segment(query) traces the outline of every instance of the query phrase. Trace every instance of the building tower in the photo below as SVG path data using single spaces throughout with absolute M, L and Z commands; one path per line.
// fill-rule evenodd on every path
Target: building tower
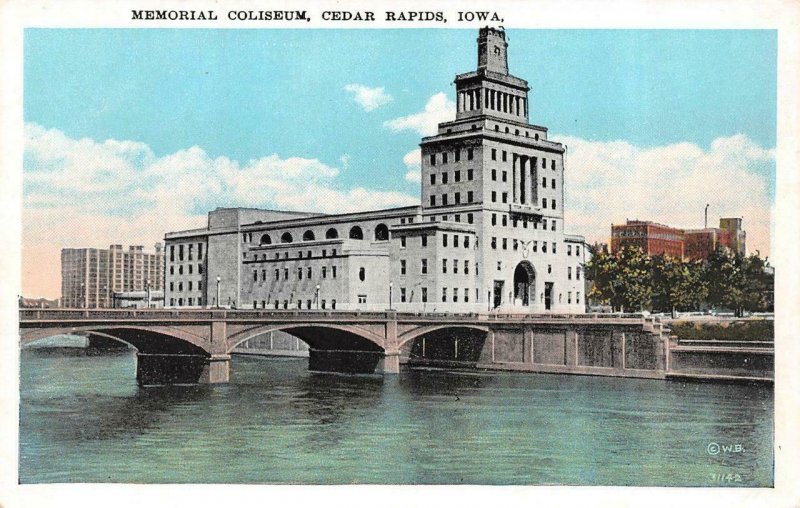
M 565 146 L 547 140 L 547 128 L 529 124 L 528 82 L 508 73 L 507 44 L 504 30 L 486 27 L 481 29 L 477 41 L 478 54 L 476 71 L 456 75 L 457 112 L 455 121 L 440 123 L 437 135 L 422 139 L 422 213 L 424 220 L 445 222 L 468 214 L 474 218 L 479 245 L 476 254 L 477 267 L 484 267 L 477 285 L 486 288 L 480 296 L 490 298 L 487 308 L 516 308 L 527 312 L 556 310 L 564 312 L 581 312 L 583 308 L 581 273 L 583 260 L 583 238 L 563 235 L 564 199 L 563 175 Z

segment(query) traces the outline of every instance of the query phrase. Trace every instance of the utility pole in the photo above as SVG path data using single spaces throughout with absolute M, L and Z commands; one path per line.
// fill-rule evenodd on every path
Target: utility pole
M 709 204 L 706 204 L 704 214 L 704 229 L 707 229 L 708 225 L 708 210 Z

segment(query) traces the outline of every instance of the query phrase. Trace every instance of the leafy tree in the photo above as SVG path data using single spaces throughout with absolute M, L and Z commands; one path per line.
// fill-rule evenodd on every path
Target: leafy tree
M 663 255 L 653 257 L 653 286 L 654 294 L 653 298 L 654 308 L 662 311 L 675 313 L 678 309 L 684 311 L 698 309 L 706 298 L 708 293 L 703 278 L 703 265 L 699 262 L 685 262 L 679 259 Z

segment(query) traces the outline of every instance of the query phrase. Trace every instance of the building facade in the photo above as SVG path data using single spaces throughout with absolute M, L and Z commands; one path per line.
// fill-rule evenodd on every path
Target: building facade
M 742 218 L 720 218 L 720 228 L 686 229 L 679 229 L 648 221 L 629 220 L 623 225 L 612 225 L 611 232 L 611 252 L 616 254 L 623 246 L 639 247 L 646 255 L 658 255 L 663 254 L 680 259 L 697 260 L 705 259 L 719 247 L 723 247 L 731 252 L 742 255 L 746 255 L 746 234 L 742 227 Z
M 163 286 L 165 262 L 161 244 L 157 242 L 154 253 L 145 253 L 143 246 L 129 246 L 127 251 L 120 244 L 112 245 L 107 249 L 85 248 L 66 248 L 61 251 L 62 305 L 68 308 L 109 308 L 114 306 L 114 294 L 122 292 L 156 290 L 162 290 Z
M 478 65 L 475 71 L 456 76 L 457 118 L 440 124 L 436 135 L 421 139 L 422 166 L 421 205 L 365 212 L 332 215 L 237 208 L 211 211 L 205 228 L 166 234 L 167 263 L 165 305 L 176 307 L 215 306 L 268 309 L 339 309 L 470 312 L 583 312 L 585 293 L 582 277 L 586 251 L 582 237 L 564 233 L 564 145 L 547 139 L 547 128 L 529 124 L 528 82 L 508 74 L 507 47 L 504 31 L 485 27 L 478 36 Z

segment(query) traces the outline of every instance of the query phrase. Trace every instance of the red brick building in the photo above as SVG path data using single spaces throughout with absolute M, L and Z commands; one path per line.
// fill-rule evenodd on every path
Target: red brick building
M 746 254 L 746 233 L 742 229 L 742 218 L 720 218 L 720 228 L 708 228 L 692 230 L 683 230 L 649 221 L 629 220 L 623 225 L 612 225 L 611 232 L 611 252 L 616 254 L 622 246 L 638 246 L 646 255 L 654 255 L 665 254 L 677 258 L 694 260 L 705 259 L 720 246 L 724 247 L 735 253 Z

